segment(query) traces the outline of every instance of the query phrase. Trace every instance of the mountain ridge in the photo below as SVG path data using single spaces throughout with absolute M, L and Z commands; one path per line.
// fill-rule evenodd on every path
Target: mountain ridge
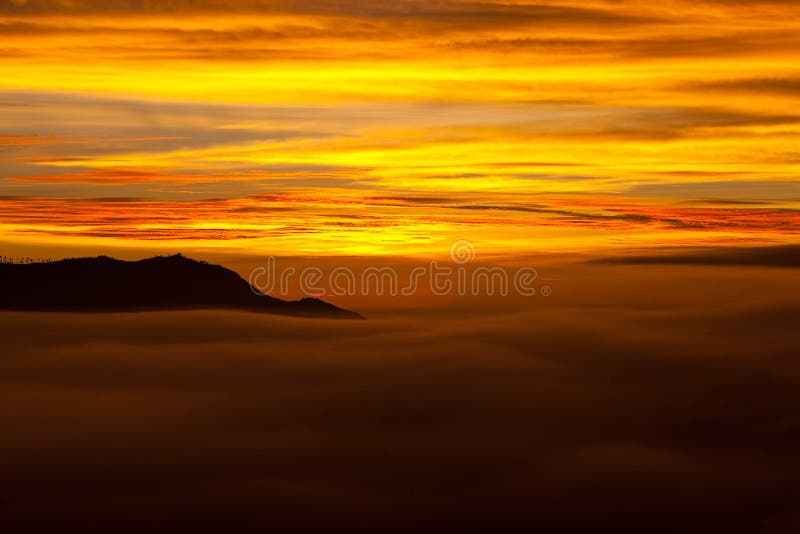
M 23 263 L 0 263 L 0 309 L 23 311 L 107 312 L 206 309 L 234 309 L 283 315 L 358 319 L 363 317 L 356 313 L 315 298 L 286 301 L 261 293 L 235 272 L 222 266 L 192 259 L 180 254 L 159 256 L 130 261 L 104 256 L 65 259 L 45 262 Z

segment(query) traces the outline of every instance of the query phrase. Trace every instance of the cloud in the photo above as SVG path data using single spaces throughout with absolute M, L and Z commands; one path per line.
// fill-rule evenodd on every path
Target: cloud
M 600 199 L 593 201 L 586 199 L 583 203 L 574 203 L 571 207 L 569 202 L 562 200 L 554 202 L 550 205 L 528 205 L 516 204 L 502 205 L 478 204 L 451 206 L 456 209 L 483 211 L 500 211 L 517 212 L 553 216 L 561 227 L 578 226 L 593 226 L 597 228 L 628 228 L 632 226 L 657 225 L 683 229 L 706 230 L 725 229 L 730 230 L 735 229 L 755 232 L 773 229 L 788 233 L 800 231 L 800 212 L 792 209 L 768 208 L 685 208 L 666 205 L 659 206 L 637 205 L 633 203 L 606 206 L 606 200 Z M 578 211 L 582 207 L 588 211 Z M 546 225 L 546 220 L 539 223 Z
M 641 309 L 609 303 L 592 272 L 592 290 L 575 296 L 599 308 L 528 303 L 520 312 L 495 315 L 479 306 L 432 313 L 386 314 L 355 324 L 209 312 L 86 315 L 3 313 L 0 329 L 5 355 L 0 361 L 2 499 L 0 525 L 8 529 L 53 527 L 120 532 L 270 528 L 285 531 L 410 532 L 491 530 L 495 532 L 630 530 L 654 532 L 688 531 L 700 524 L 726 525 L 730 531 L 786 532 L 798 519 L 793 497 L 800 495 L 797 471 L 798 420 L 795 408 L 800 375 L 793 359 L 800 341 L 796 327 L 798 304 L 791 294 L 761 293 L 725 286 L 740 303 L 710 302 L 688 310 L 680 305 Z M 624 277 L 627 294 L 661 304 L 674 290 L 655 280 L 644 286 L 635 273 Z M 688 299 L 705 285 L 679 285 Z
M 674 58 L 720 58 L 775 54 L 787 48 L 796 47 L 800 42 L 795 32 L 788 30 L 742 30 L 725 32 L 721 35 L 697 35 L 671 30 L 668 25 L 661 31 L 646 35 L 625 35 L 613 34 L 594 36 L 584 36 L 562 33 L 547 36 L 511 35 L 503 37 L 458 36 L 439 46 L 444 50 L 515 54 L 520 57 L 553 55 L 562 61 L 588 62 L 592 64 L 618 60 L 651 62 Z M 683 83 L 678 87 L 694 89 L 736 89 L 738 84 L 727 85 L 723 83 L 701 83 Z M 779 90 L 781 84 L 775 84 Z M 788 80 L 785 85 L 792 85 Z
M 795 96 L 800 94 L 800 78 L 796 77 L 776 77 L 772 78 L 746 78 L 700 82 L 688 85 L 690 88 L 722 92 L 763 94 L 767 95 L 771 94 L 789 96 Z
M 793 178 L 799 117 L 778 98 L 793 93 L 797 75 L 790 59 L 799 42 L 790 4 L 673 0 L 651 5 L 629 1 L 584 0 L 527 2 L 463 1 L 231 1 L 35 0 L 0 4 L 2 44 L 0 108 L 5 136 L 0 138 L 0 196 L 28 199 L 29 214 L 2 207 L 3 235 L 20 242 L 166 238 L 188 236 L 193 226 L 204 239 L 261 235 L 272 244 L 281 227 L 291 239 L 307 234 L 355 247 L 407 245 L 410 255 L 465 228 L 492 242 L 522 249 L 538 239 L 586 244 L 618 230 L 614 239 L 684 242 L 723 233 L 731 238 L 787 240 L 798 230 Z M 179 212 L 173 228 L 162 228 L 165 219 L 144 214 L 137 225 L 133 205 L 120 208 L 118 228 L 102 203 L 79 206 L 59 199 L 144 198 Z M 292 208 L 254 201 L 251 195 L 288 193 L 313 199 Z M 586 195 L 590 204 L 541 200 L 540 194 Z M 193 203 L 204 198 L 231 198 L 230 206 L 219 209 Z M 616 207 L 604 203 L 604 194 L 630 197 Z M 709 199 L 686 206 L 685 199 Z
M 538 23 L 589 24 L 623 24 L 651 22 L 652 18 L 590 7 L 560 5 L 489 2 L 480 2 L 399 0 L 394 2 L 377 2 L 365 3 L 354 0 L 314 0 L 300 3 L 289 0 L 247 0 L 243 1 L 215 0 L 175 0 L 168 2 L 153 0 L 140 0 L 133 2 L 126 0 L 73 0 L 66 2 L 59 0 L 35 0 L 24 4 L 0 3 L 0 13 L 12 15 L 97 14 L 110 14 L 140 16 L 181 13 L 186 14 L 218 13 L 261 14 L 293 14 L 354 17 L 369 19 L 410 20 L 425 20 L 449 26 L 468 27 L 491 27 Z
M 704 232 L 725 231 L 753 238 L 767 233 L 789 235 L 800 232 L 800 211 L 770 204 L 693 202 L 694 206 L 632 201 L 626 198 L 589 195 L 539 196 L 540 203 L 503 203 L 509 198 L 488 193 L 477 195 L 373 197 L 370 190 L 300 188 L 295 184 L 294 192 L 280 192 L 279 185 L 291 185 L 291 181 L 273 184 L 250 176 L 248 183 L 230 176 L 235 185 L 201 178 L 144 175 L 107 176 L 101 173 L 95 182 L 78 189 L 76 180 L 88 180 L 92 177 L 66 177 L 67 183 L 59 190 L 54 176 L 41 184 L 42 197 L 10 195 L 0 199 L 0 224 L 6 225 L 8 236 L 67 239 L 108 237 L 118 240 L 185 240 L 188 244 L 195 241 L 290 238 L 352 240 L 356 243 L 380 229 L 390 232 L 407 232 L 410 239 L 420 240 L 419 232 L 445 237 L 451 225 L 478 231 L 489 227 L 495 232 L 541 228 L 597 230 L 672 229 L 696 232 L 698 239 L 704 239 Z M 91 196 L 84 198 L 59 196 L 61 190 Z M 154 198 L 149 188 L 157 189 L 159 198 Z M 263 193 L 268 186 L 276 192 Z
M 614 214 L 588 213 L 535 206 L 513 205 L 463 205 L 455 208 L 460 209 L 473 210 L 512 211 L 557 215 L 572 219 L 582 219 L 603 221 L 604 220 L 614 220 L 643 223 L 653 222 L 653 218 L 649 216 L 640 214 Z
M 635 196 L 698 198 L 706 197 L 719 198 L 727 200 L 737 200 L 758 201 L 769 200 L 789 202 L 800 197 L 800 185 L 795 181 L 769 180 L 771 179 L 753 180 L 748 178 L 709 181 L 703 179 L 706 175 L 690 174 L 686 178 L 699 178 L 699 180 L 658 183 L 637 184 L 630 187 L 625 193 Z
M 721 266 L 754 266 L 796 268 L 800 268 L 800 245 L 782 245 L 780 246 L 702 248 L 696 249 L 676 249 L 656 250 L 654 254 L 644 255 L 622 255 L 594 260 L 599 263 L 616 264 L 651 265 L 698 265 Z

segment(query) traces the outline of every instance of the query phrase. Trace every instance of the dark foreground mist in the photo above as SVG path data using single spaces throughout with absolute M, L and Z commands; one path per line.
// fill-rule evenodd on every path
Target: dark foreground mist
M 4 345 L 0 365 L 0 531 L 206 532 L 255 532 L 566 531 L 793 532 L 800 526 L 800 335 L 797 328 L 800 304 L 794 293 L 774 293 L 703 306 L 544 306 L 517 312 L 414 318 L 410 312 L 358 322 L 295 319 L 234 312 L 177 312 L 98 315 L 0 313 L 0 332 Z

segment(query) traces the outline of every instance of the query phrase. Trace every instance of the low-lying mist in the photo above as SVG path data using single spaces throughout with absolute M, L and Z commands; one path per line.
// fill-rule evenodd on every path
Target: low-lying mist
M 790 532 L 800 524 L 796 503 L 800 497 L 800 363 L 799 300 L 790 294 L 761 295 L 739 301 L 713 298 L 715 304 L 689 306 L 557 305 L 488 312 L 383 313 L 364 321 L 308 320 L 247 313 L 206 311 L 127 314 L 0 314 L 3 348 L 0 366 L 0 526 L 16 532 L 34 528 L 130 531 L 477 531 L 665 531 Z

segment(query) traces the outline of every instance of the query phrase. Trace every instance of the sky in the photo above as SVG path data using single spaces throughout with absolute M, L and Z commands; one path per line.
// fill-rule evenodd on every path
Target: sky
M 654 3 L 603 0 L 523 1 L 239 1 L 5 0 L 0 3 L 0 238 L 7 255 L 70 255 L 80 251 L 129 253 L 214 251 L 293 255 L 428 256 L 443 254 L 454 239 L 469 238 L 483 254 L 514 255 L 539 250 L 574 252 L 672 245 L 777 244 L 795 241 L 800 223 L 800 186 L 797 182 L 800 78 L 800 5 L 792 1 L 670 0 Z
M 320 268 L 327 277 L 344 265 L 362 276 L 369 268 L 392 266 L 403 287 L 413 271 L 441 259 L 464 272 L 500 265 L 507 276 L 534 267 L 536 294 L 450 291 L 441 296 L 425 286 L 404 298 L 372 292 L 314 295 L 363 315 L 368 320 L 305 319 L 222 310 L 133 313 L 0 313 L 0 436 L 0 498 L 0 531 L 70 528 L 84 532 L 283 531 L 401 532 L 434 531 L 799 532 L 800 314 L 800 181 L 800 3 L 796 0 L 391 0 L 0 0 L 0 260 L 104 255 L 130 259 L 178 252 L 232 269 L 247 279 L 273 255 L 279 268 Z M 473 257 L 463 265 L 448 255 L 454 242 Z M 294 288 L 281 299 L 310 296 Z

